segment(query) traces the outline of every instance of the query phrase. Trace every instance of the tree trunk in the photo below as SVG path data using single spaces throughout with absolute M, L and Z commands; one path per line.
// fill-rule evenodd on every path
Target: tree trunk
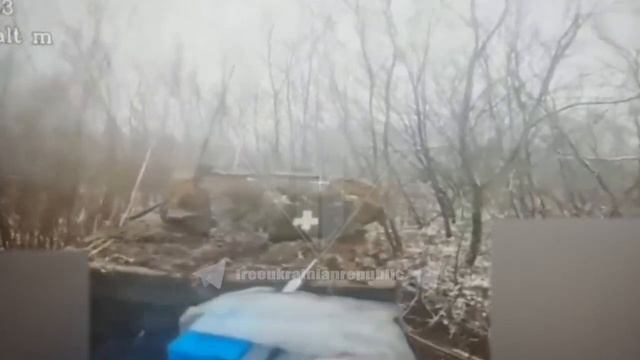
M 481 186 L 475 185 L 472 188 L 472 211 L 471 218 L 472 222 L 471 239 L 469 250 L 466 260 L 467 266 L 472 267 L 475 263 L 481 246 L 483 229 L 482 210 L 483 212 L 483 190 Z
M 427 147 L 423 149 L 426 166 L 424 173 L 425 179 L 429 182 L 431 187 L 434 192 L 440 211 L 441 216 L 443 220 L 446 238 L 451 238 L 452 236 L 451 222 L 455 223 L 455 212 L 454 212 L 451 200 L 446 192 L 441 185 L 438 176 L 435 172 L 435 167 L 433 163 L 433 159 Z
M 5 250 L 9 249 L 11 245 L 12 240 L 11 233 L 10 224 L 7 217 L 6 217 L 2 211 L 0 211 L 0 238 L 2 246 Z

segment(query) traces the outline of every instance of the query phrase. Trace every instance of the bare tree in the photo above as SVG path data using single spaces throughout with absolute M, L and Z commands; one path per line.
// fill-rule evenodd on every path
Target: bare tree
M 364 16 L 362 7 L 359 1 L 355 1 L 355 5 L 349 5 L 356 18 L 357 33 L 362 59 L 366 73 L 368 86 L 367 93 L 367 110 L 368 128 L 370 136 L 372 160 L 370 171 L 372 178 L 376 179 L 379 175 L 379 156 L 380 154 L 378 136 L 376 129 L 376 119 L 374 107 L 378 80 L 376 73 L 368 48 L 368 35 L 366 17 Z
M 281 132 L 280 103 L 280 98 L 281 84 L 277 84 L 275 78 L 273 60 L 273 35 L 274 27 L 272 26 L 268 32 L 267 43 L 267 61 L 269 80 L 271 90 L 273 110 L 274 129 L 273 130 L 274 141 L 272 150 L 276 163 L 281 162 L 281 140 L 280 136 Z
M 477 177 L 474 171 L 469 141 L 471 136 L 472 96 L 475 90 L 475 82 L 477 67 L 485 53 L 490 42 L 504 22 L 508 12 L 508 7 L 506 3 L 499 18 L 486 36 L 482 37 L 480 24 L 476 14 L 476 5 L 475 0 L 470 0 L 471 25 L 474 36 L 474 43 L 465 72 L 464 88 L 462 98 L 457 110 L 453 110 L 457 125 L 458 152 L 461 162 L 462 171 L 471 192 L 471 222 L 472 226 L 470 246 L 466 262 L 468 266 L 472 266 L 476 260 L 483 234 L 483 196 L 484 186 Z

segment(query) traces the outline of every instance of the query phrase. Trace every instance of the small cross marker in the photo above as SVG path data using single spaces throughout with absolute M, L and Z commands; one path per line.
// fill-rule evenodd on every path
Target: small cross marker
M 311 210 L 303 210 L 302 216 L 294 219 L 293 221 L 293 225 L 296 226 L 300 227 L 301 229 L 305 231 L 309 231 L 310 230 L 312 226 L 317 226 L 319 223 L 319 219 L 315 217 L 313 217 L 313 214 Z

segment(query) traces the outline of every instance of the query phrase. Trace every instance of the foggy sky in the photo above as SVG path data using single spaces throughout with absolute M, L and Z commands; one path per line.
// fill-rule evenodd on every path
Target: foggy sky
M 233 87 L 236 94 L 245 94 L 267 86 L 266 65 L 266 43 L 268 30 L 274 26 L 274 61 L 276 68 L 284 66 L 289 45 L 318 30 L 322 18 L 331 17 L 335 36 L 333 56 L 345 77 L 351 75 L 350 69 L 362 66 L 355 29 L 355 19 L 343 1 L 255 0 L 197 0 L 182 2 L 163 0 L 110 0 L 99 2 L 106 6 L 107 16 L 103 29 L 112 60 L 112 75 L 118 87 L 122 103 L 129 96 L 142 76 L 152 83 L 168 78 L 177 48 L 183 49 L 183 68 L 194 73 L 205 92 L 215 87 L 225 69 L 235 68 Z M 34 30 L 50 30 L 57 42 L 51 48 L 13 47 L 0 47 L 0 52 L 14 51 L 29 56 L 33 65 L 21 64 L 19 70 L 25 78 L 35 81 L 56 73 L 72 71 L 59 54 L 65 45 L 65 25 L 81 29 L 89 39 L 91 18 L 87 16 L 87 2 L 82 0 L 23 0 L 16 3 L 16 19 L 23 32 Z M 394 0 L 392 8 L 403 44 L 422 44 L 429 22 L 433 25 L 431 61 L 445 65 L 460 58 L 467 50 L 472 33 L 460 20 L 460 16 L 468 16 L 468 1 Z M 619 1 L 614 0 L 604 1 L 583 1 L 583 9 L 596 9 L 597 15 L 594 22 L 618 41 L 631 48 L 640 48 L 635 20 L 640 12 L 640 4 L 633 0 Z M 522 0 L 525 23 L 543 38 L 553 39 L 567 22 L 566 3 L 555 0 Z M 569 59 L 578 69 L 602 63 L 604 54 L 603 47 L 588 29 L 581 34 L 576 45 L 582 56 Z M 389 41 L 374 30 L 368 44 L 375 61 L 382 65 L 389 55 Z M 496 17 L 503 5 L 500 0 L 478 0 L 479 15 L 489 23 Z M 362 1 L 371 10 L 370 27 L 374 29 L 380 2 Z M 6 18 L 0 22 L 7 24 Z
M 187 67 L 193 65 L 205 77 L 218 75 L 214 65 L 234 63 L 248 78 L 261 74 L 266 48 L 266 33 L 271 26 L 275 26 L 275 36 L 282 42 L 292 41 L 309 31 L 310 19 L 329 14 L 333 17 L 339 38 L 352 50 L 357 49 L 352 16 L 342 1 L 258 0 L 195 0 L 181 3 L 165 0 L 110 0 L 101 2 L 107 6 L 108 18 L 104 28 L 107 41 L 113 45 L 117 64 L 124 68 L 136 65 L 151 69 L 164 66 L 169 62 L 178 42 L 183 44 L 187 60 Z M 23 0 L 16 3 L 16 13 L 22 30 L 49 29 L 56 35 L 58 47 L 64 35 L 61 30 L 64 25 L 87 27 L 86 0 Z M 468 6 L 468 1 L 394 0 L 393 11 L 400 25 L 409 21 L 426 22 L 430 20 L 449 25 L 446 41 L 434 44 L 435 49 L 444 47 L 453 40 L 468 36 L 469 30 L 450 14 L 443 12 L 443 7 L 465 12 Z M 584 1 L 586 10 L 595 2 L 602 10 L 598 20 L 620 41 L 631 47 L 640 46 L 634 17 L 640 12 L 640 4 L 631 0 L 592 1 Z M 555 36 L 563 23 L 565 3 L 555 0 L 523 0 L 528 21 L 535 23 L 543 34 Z M 479 0 L 480 15 L 490 16 L 499 12 L 503 5 L 501 0 Z M 45 59 L 51 50 L 31 50 L 41 72 L 51 70 Z M 373 6 L 374 1 L 365 1 L 364 5 Z M 413 9 L 422 10 L 413 14 Z M 312 8 L 316 15 L 309 13 Z

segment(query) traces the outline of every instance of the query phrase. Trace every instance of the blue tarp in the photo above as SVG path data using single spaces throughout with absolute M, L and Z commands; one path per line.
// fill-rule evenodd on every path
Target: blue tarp
M 416 360 L 402 332 L 394 320 L 399 313 L 394 305 L 332 296 L 320 296 L 300 291 L 283 293 L 270 288 L 253 288 L 225 294 L 187 310 L 181 318 L 182 336 L 176 340 L 183 355 L 193 357 L 170 357 L 170 360 L 189 360 L 266 359 L 273 349 L 279 349 L 278 359 L 316 359 L 347 355 L 351 359 L 373 359 Z M 193 335 L 187 335 L 187 340 L 180 339 L 185 335 L 193 332 L 208 335 L 190 340 Z M 194 357 L 188 354 L 195 354 L 208 357 Z M 243 339 L 248 341 L 232 341 L 232 339 Z
M 192 331 L 186 331 L 168 345 L 168 360 L 240 360 L 248 353 L 252 346 L 251 342 L 237 339 Z

